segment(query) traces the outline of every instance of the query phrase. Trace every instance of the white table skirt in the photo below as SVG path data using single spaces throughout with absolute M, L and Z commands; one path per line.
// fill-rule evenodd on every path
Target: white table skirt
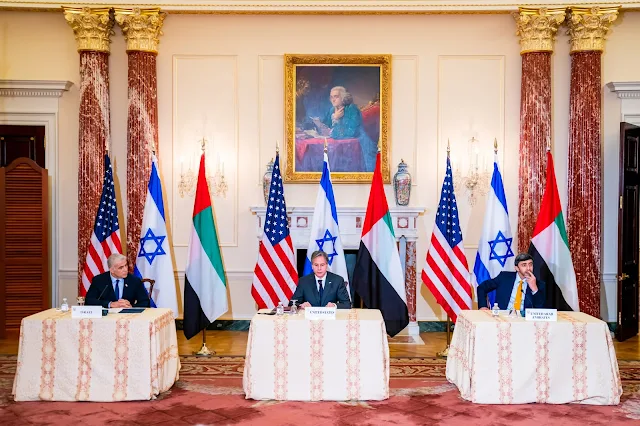
M 252 319 L 248 340 L 243 381 L 243 386 L 247 399 L 266 400 L 294 400 L 307 401 L 330 400 L 383 400 L 389 397 L 389 351 L 385 325 L 379 310 L 338 310 L 335 320 L 305 320 L 303 311 L 294 315 L 273 316 L 257 314 Z
M 51 309 L 24 318 L 21 325 L 18 360 L 12 393 L 16 401 L 48 400 L 53 401 L 107 401 L 148 400 L 169 389 L 177 379 L 180 366 L 174 317 L 171 309 L 148 309 L 138 314 L 113 314 L 97 319 L 71 319 L 71 312 L 65 313 Z
M 464 311 L 458 317 L 447 360 L 446 376 L 449 381 L 457 386 L 463 398 L 476 403 L 497 404 L 548 403 L 554 404 L 575 403 L 602 405 L 615 405 L 619 403 L 622 390 L 617 360 L 607 323 L 583 313 L 575 312 L 558 312 L 558 322 L 530 322 L 523 318 L 493 317 L 490 311 Z

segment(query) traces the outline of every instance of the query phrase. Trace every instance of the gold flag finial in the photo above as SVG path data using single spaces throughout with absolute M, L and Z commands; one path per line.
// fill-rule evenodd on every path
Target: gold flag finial
M 279 154 L 279 143 L 277 139 L 276 142 L 276 154 Z
M 494 138 L 494 153 L 496 154 L 498 153 L 498 149 L 497 138 Z
M 327 153 L 328 152 L 328 148 L 327 137 L 325 137 L 324 140 L 324 153 Z
M 447 145 L 447 157 L 450 157 L 450 141 L 448 138 Z

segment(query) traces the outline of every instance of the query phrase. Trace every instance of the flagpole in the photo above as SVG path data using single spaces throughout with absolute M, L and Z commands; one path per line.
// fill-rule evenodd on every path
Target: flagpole
M 202 331 L 202 346 L 200 350 L 196 352 L 193 352 L 193 356 L 194 355 L 198 357 L 210 357 L 213 355 L 215 355 L 215 351 L 209 349 L 206 344 L 206 326 Z
M 443 358 L 447 358 L 448 356 L 450 346 L 451 336 L 450 332 L 451 328 L 451 323 L 449 315 L 447 315 L 447 326 L 446 333 L 447 341 L 446 348 L 443 350 L 437 353 L 437 357 Z

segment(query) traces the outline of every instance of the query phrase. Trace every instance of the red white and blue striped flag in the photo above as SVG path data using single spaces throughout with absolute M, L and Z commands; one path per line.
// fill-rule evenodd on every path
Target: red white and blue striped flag
M 94 227 L 83 268 L 80 289 L 80 295 L 85 296 L 88 289 L 94 276 L 107 271 L 107 258 L 114 253 L 122 253 L 121 242 L 119 232 L 118 215 L 112 168 L 109 156 L 105 154 L 104 164 L 105 172 L 102 192 L 96 215 Z
M 274 163 L 266 212 L 263 236 L 259 244 L 259 253 L 257 262 L 255 267 L 251 293 L 259 309 L 276 307 L 279 302 L 287 303 L 292 296 L 298 281 L 294 251 L 289 231 L 283 185 L 279 163 L 279 155 L 277 154 Z
M 460 311 L 466 309 L 471 309 L 472 303 L 470 277 L 467 260 L 464 253 L 462 232 L 459 223 L 458 210 L 453 186 L 452 171 L 449 157 L 447 155 L 447 167 L 431 240 L 431 244 L 426 256 L 426 263 L 422 273 L 422 280 L 451 319 L 455 322 Z

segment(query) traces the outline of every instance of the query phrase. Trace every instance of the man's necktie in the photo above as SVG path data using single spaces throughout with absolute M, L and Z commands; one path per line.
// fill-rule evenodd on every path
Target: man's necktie
M 522 294 L 523 282 L 524 281 L 520 280 L 518 285 L 517 292 L 513 308 L 518 311 L 522 310 L 521 309 L 522 301 Z
M 115 283 L 115 290 L 116 300 L 120 300 L 119 282 L 119 279 L 117 279 Z
M 324 291 L 322 283 L 322 280 L 318 280 L 319 290 L 320 305 L 321 303 L 322 305 L 322 300 Z

